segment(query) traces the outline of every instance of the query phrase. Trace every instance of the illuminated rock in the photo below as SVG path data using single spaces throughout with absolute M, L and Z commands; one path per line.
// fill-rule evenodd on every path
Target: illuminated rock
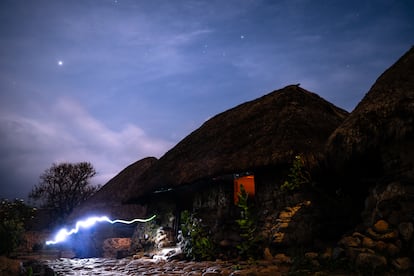
M 131 243 L 131 239 L 129 238 L 112 238 L 104 240 L 103 245 L 103 256 L 107 258 L 116 258 L 123 257 L 128 254 L 130 249 Z

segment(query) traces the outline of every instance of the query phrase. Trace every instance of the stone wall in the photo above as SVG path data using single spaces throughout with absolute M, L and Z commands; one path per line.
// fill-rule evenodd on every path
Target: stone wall
M 344 249 L 344 253 L 349 260 L 353 262 L 359 267 L 367 267 L 371 269 L 391 269 L 397 271 L 405 271 L 413 268 L 414 244 L 414 182 L 406 182 L 394 181 L 386 184 L 379 184 L 371 188 L 369 195 L 366 200 L 365 210 L 362 213 L 363 223 L 356 228 L 354 233 L 344 236 L 338 243 L 340 247 Z

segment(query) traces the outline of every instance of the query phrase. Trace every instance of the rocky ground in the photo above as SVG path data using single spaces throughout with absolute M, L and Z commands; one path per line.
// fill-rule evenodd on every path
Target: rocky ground
M 307 275 L 331 276 L 360 275 L 396 275 L 392 273 L 381 270 L 364 274 L 364 271 L 355 271 L 339 269 L 329 269 L 326 267 L 315 268 L 311 263 L 306 267 L 295 267 L 295 263 L 290 263 L 290 258 L 283 254 L 271 260 L 243 261 L 222 261 L 222 260 L 198 262 L 178 260 L 173 260 L 167 261 L 163 259 L 151 258 L 139 256 L 118 259 L 112 258 L 55 258 L 51 259 L 37 258 L 22 260 L 0 258 L 0 275 L 36 275 L 40 276 L 71 275 L 181 275 L 189 275 L 208 276 L 219 275 L 234 276 L 239 275 L 252 276 Z M 407 271 L 398 275 L 412 275 Z
M 31 256 L 25 259 L 12 259 L 4 258 L 0 260 L 0 275 L 36 275 L 40 276 L 69 275 L 194 275 L 205 276 L 220 275 L 233 276 L 240 275 L 259 276 L 276 275 L 353 275 L 348 272 L 331 272 L 311 269 L 291 270 L 294 266 L 291 262 L 291 258 L 281 253 L 270 260 L 242 261 L 225 261 L 221 260 L 197 262 L 180 260 L 168 260 L 153 255 L 151 258 L 140 255 L 120 259 L 112 258 L 60 258 L 56 256 L 54 258 L 38 256 Z
M 203 276 L 222 275 L 281 275 L 288 270 L 269 262 L 263 261 L 252 264 L 246 262 L 240 263 L 235 263 L 222 261 L 208 262 L 197 262 L 179 261 L 175 260 L 171 261 L 157 260 L 146 258 L 135 259 L 131 258 L 117 259 L 94 258 L 84 259 L 68 259 L 62 258 L 55 260 L 51 260 L 44 262 L 48 267 L 52 268 L 56 275 L 195 275 Z

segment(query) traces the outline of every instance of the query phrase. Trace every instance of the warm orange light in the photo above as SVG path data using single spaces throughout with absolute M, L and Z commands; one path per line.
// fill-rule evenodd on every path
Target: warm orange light
M 254 197 L 255 193 L 255 188 L 254 175 L 248 175 L 250 176 L 239 177 L 241 178 L 236 178 L 234 181 L 234 203 L 237 204 L 238 200 L 238 196 L 240 192 L 240 187 L 242 184 L 249 197 Z

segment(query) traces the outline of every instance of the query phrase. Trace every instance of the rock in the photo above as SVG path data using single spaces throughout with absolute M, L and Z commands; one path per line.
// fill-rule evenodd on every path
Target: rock
M 281 275 L 281 274 L 278 267 L 276 266 L 270 266 L 263 268 L 259 270 L 256 274 L 258 276 L 269 276 L 267 275 L 277 276 Z
M 359 247 L 361 244 L 361 242 L 359 238 L 357 237 L 349 236 L 345 236 L 339 241 L 339 245 L 341 245 L 347 248 L 348 247 Z
M 397 256 L 400 252 L 400 248 L 396 245 L 392 243 L 388 243 L 390 244 L 387 244 L 386 252 L 388 256 Z
M 394 239 L 398 238 L 398 231 L 394 230 L 391 230 L 393 231 L 387 233 L 383 233 L 383 234 L 375 232 L 372 228 L 368 228 L 367 233 L 369 236 L 375 240 L 396 240 Z
M 138 259 L 143 258 L 145 253 L 143 252 L 137 252 L 137 253 L 133 255 L 133 259 Z
M 274 260 L 275 260 L 277 264 L 291 264 L 292 262 L 292 261 L 291 257 L 288 256 L 282 253 L 280 253 L 275 255 Z
M 273 243 L 282 243 L 284 241 L 285 237 L 285 233 L 281 232 L 276 232 L 275 234 L 274 232 L 273 239 Z
M 281 213 L 280 211 L 279 218 L 280 220 L 285 221 L 290 221 L 291 217 L 293 216 L 292 212 L 286 211 L 282 211 Z
M 283 229 L 288 228 L 290 224 L 287 222 L 280 222 L 279 224 L 278 222 L 278 227 L 279 229 Z
M 385 251 L 387 247 L 387 243 L 386 243 L 383 241 L 378 241 L 376 244 L 376 245 L 375 249 L 380 252 L 384 252 Z
M 333 250 L 330 246 L 329 248 L 326 248 L 325 252 L 320 255 L 320 258 L 325 261 L 331 260 L 333 255 Z
M 306 252 L 305 254 L 305 258 L 310 259 L 308 260 L 313 260 L 318 258 L 318 253 L 314 252 Z
M 375 254 L 369 253 L 361 253 L 357 256 L 356 261 L 356 265 L 359 267 L 367 267 L 373 269 L 374 269 L 387 266 L 387 260 L 384 256 L 380 256 Z
M 221 273 L 217 272 L 207 271 L 209 272 L 205 272 L 201 275 L 204 276 L 210 276 L 221 275 Z
M 339 247 L 335 247 L 332 251 L 332 259 L 335 260 L 339 259 L 340 258 L 345 255 L 345 250 L 343 248 Z
M 318 260 L 314 259 L 312 260 L 311 261 L 311 265 L 315 268 L 319 268 L 320 266 L 320 264 Z
M 220 246 L 223 247 L 229 247 L 233 244 L 227 239 L 223 240 L 222 239 L 219 243 Z
M 102 250 L 103 248 L 103 253 L 104 257 L 109 258 L 117 258 L 118 256 L 118 252 L 127 251 L 129 251 L 131 244 L 131 239 L 129 238 L 110 238 L 105 240 L 104 239 Z M 124 254 L 126 253 L 121 253 Z
M 129 247 L 128 249 L 122 250 L 117 250 L 116 253 L 116 258 L 119 259 L 120 259 L 130 256 L 130 254 Z
M 185 259 L 185 255 L 181 250 L 179 251 L 173 251 L 175 252 L 168 255 L 167 256 L 167 261 L 178 260 L 183 260 Z
M 378 233 L 385 233 L 389 231 L 389 224 L 384 220 L 379 220 L 374 224 L 373 229 Z
M 413 235 L 414 230 L 413 223 L 409 222 L 403 222 L 398 225 L 399 232 L 403 240 L 407 241 L 411 240 L 411 239 Z
M 157 230 L 155 240 L 155 245 L 158 249 L 167 248 L 173 246 L 174 242 L 173 243 L 174 237 L 173 231 L 171 228 L 167 227 L 162 227 Z
M 153 259 L 163 261 L 174 260 L 181 259 L 183 256 L 181 249 L 179 246 L 175 246 L 177 247 L 162 248 L 164 249 L 160 250 L 155 254 L 154 253 Z
M 372 240 L 372 239 L 368 237 L 364 237 L 362 241 L 362 246 L 366 248 L 374 248 L 376 246 L 376 242 Z
M 354 232 L 352 235 L 352 237 L 355 237 L 360 239 L 361 240 L 366 236 L 364 235 L 359 232 Z
M 268 261 L 274 260 L 273 259 L 273 257 L 271 253 L 269 248 L 267 247 L 266 247 L 263 254 L 264 255 L 264 259 Z
M 371 254 L 375 254 L 375 251 L 371 249 L 366 248 L 362 248 L 350 247 L 345 249 L 346 256 L 351 260 L 353 261 L 357 258 L 359 254 L 364 253 Z
M 397 269 L 401 271 L 404 271 L 409 269 L 413 266 L 412 265 L 410 258 L 406 257 L 400 257 L 402 258 L 398 258 L 392 261 L 392 265 Z
M 3 256 L 0 256 L 0 274 L 3 275 L 19 275 L 20 267 L 21 265 L 19 260 L 11 259 L 7 257 Z

